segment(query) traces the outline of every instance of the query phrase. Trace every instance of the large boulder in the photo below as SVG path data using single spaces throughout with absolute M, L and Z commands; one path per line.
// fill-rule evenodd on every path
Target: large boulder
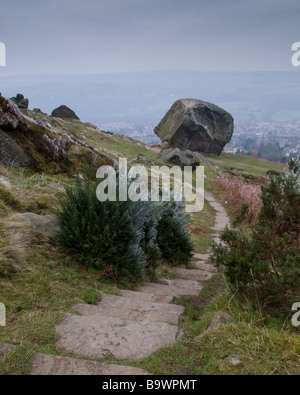
M 232 138 L 234 127 L 234 118 L 227 112 L 214 104 L 194 99 L 181 99 L 174 103 L 172 107 L 159 124 L 154 131 L 160 138 L 165 146 L 193 151 L 220 155 L 224 147 Z
M 76 115 L 74 111 L 71 110 L 71 109 L 64 105 L 63 105 L 59 107 L 52 112 L 52 116 L 58 118 L 75 119 L 79 120 L 78 116 Z

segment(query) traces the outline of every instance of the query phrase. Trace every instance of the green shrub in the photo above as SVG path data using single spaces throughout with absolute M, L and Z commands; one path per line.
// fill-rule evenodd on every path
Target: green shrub
M 170 265 L 175 266 L 184 264 L 188 264 L 192 257 L 192 252 L 194 248 L 191 238 L 191 234 L 188 227 L 190 218 L 184 211 L 184 204 L 177 202 L 170 202 L 164 206 L 164 208 L 162 216 L 158 226 L 158 245 L 161 251 L 163 257 Z
M 82 180 L 78 179 L 75 189 L 66 188 L 66 197 L 61 202 L 61 209 L 57 214 L 60 225 L 60 231 L 58 238 L 61 244 L 69 249 L 79 260 L 82 264 L 92 266 L 111 275 L 118 281 L 125 278 L 133 282 L 145 275 L 153 276 L 155 270 L 163 258 L 172 265 L 187 263 L 191 256 L 192 244 L 187 226 L 188 218 L 183 212 L 183 206 L 176 203 L 144 202 L 109 202 L 99 202 L 96 195 L 97 184 L 88 179 Z
M 58 214 L 58 217 L 61 229 L 58 237 L 59 241 L 73 252 L 83 264 L 93 266 L 101 270 L 112 269 L 114 276 L 118 279 L 124 277 L 141 277 L 144 273 L 146 261 L 145 256 L 138 242 L 139 236 L 136 228 L 132 219 L 129 215 L 126 202 L 108 202 L 102 203 L 97 200 L 96 193 L 96 185 L 88 181 L 78 180 L 75 189 L 67 188 L 67 198 L 61 201 L 61 210 Z
M 258 223 L 246 233 L 242 228 L 234 229 L 227 229 L 220 235 L 224 245 L 213 244 L 212 261 L 219 266 L 225 266 L 225 274 L 234 291 L 238 291 L 239 294 L 257 302 L 262 308 L 274 314 L 283 314 L 289 312 L 292 304 L 299 300 L 300 294 L 299 286 L 300 282 L 300 187 L 299 183 L 300 171 L 300 160 L 292 160 L 289 165 L 289 170 L 286 174 L 278 175 L 272 175 L 268 186 L 263 186 L 261 195 L 263 206 L 260 212 Z M 245 206 L 238 220 L 245 218 Z

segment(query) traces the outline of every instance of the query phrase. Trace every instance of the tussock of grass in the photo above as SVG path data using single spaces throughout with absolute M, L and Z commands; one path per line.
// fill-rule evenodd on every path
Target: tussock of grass
M 31 240 L 31 231 L 29 226 L 20 215 L 12 215 L 0 221 L 0 233 L 1 237 L 0 246 L 0 275 L 7 275 L 12 273 L 10 272 L 17 272 L 21 271 L 25 268 L 28 251 Z

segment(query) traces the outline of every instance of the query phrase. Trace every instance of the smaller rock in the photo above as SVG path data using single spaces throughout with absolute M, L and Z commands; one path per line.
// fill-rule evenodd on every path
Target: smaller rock
M 171 163 L 175 165 L 178 165 L 182 167 L 187 166 L 191 166 L 194 168 L 198 166 L 202 163 L 206 163 L 212 165 L 214 164 L 208 160 L 202 155 L 199 153 L 194 152 L 187 150 L 183 151 L 177 148 L 167 153 L 162 156 L 162 159 L 167 162 Z
M 232 354 L 234 355 L 231 355 L 225 358 L 225 361 L 229 363 L 233 366 L 238 366 L 242 364 L 242 361 L 240 356 L 236 355 Z
M 75 119 L 79 120 L 78 116 L 76 115 L 74 111 L 71 110 L 71 109 L 64 105 L 63 105 L 59 107 L 52 112 L 52 117 L 61 118 L 71 119 Z
M 22 214 L 25 220 L 31 224 L 35 231 L 46 234 L 50 236 L 54 236 L 59 232 L 59 228 L 58 221 L 56 217 L 52 215 L 47 215 L 43 216 L 32 213 L 26 213 Z
M 152 164 L 154 164 L 150 159 L 145 156 L 141 154 L 138 155 L 138 160 L 141 161 L 146 162 Z
M 220 326 L 221 325 L 236 325 L 236 323 L 234 319 L 228 314 L 224 312 L 220 311 L 220 312 L 215 313 L 212 319 L 210 324 L 209 329 L 214 329 Z
M 0 341 L 0 357 L 2 357 L 14 351 L 15 350 L 15 346 L 11 344 L 5 343 L 1 343 Z

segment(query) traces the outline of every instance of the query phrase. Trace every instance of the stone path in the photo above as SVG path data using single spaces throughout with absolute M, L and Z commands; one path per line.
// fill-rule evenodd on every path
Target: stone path
M 63 322 L 57 326 L 57 331 L 60 336 L 58 346 L 70 353 L 85 358 L 113 358 L 117 360 L 137 360 L 149 356 L 160 349 L 173 343 L 185 335 L 178 325 L 180 318 L 185 311 L 184 307 L 172 304 L 175 297 L 180 296 L 198 296 L 205 282 L 213 276 L 216 270 L 209 261 L 209 254 L 195 254 L 194 269 L 173 268 L 175 279 L 161 279 L 154 283 L 149 283 L 135 291 L 120 290 L 120 296 L 108 295 L 103 295 L 99 305 L 88 305 L 80 304 L 74 307 L 78 314 L 68 314 Z M 100 375 L 110 374 L 115 375 L 147 375 L 145 371 L 135 368 L 116 365 L 110 365 L 86 360 L 37 354 L 31 371 L 32 375 L 44 374 L 49 375 L 95 374 Z M 220 242 L 219 233 L 230 221 L 225 210 L 214 198 L 210 193 L 206 193 L 205 198 L 216 211 L 215 232 L 215 241 Z
M 149 375 L 144 370 L 132 367 L 122 366 L 110 364 L 105 364 L 97 362 L 63 357 L 40 354 L 36 354 L 34 360 L 32 369 L 30 374 L 34 375 L 95 375 L 99 376 L 106 375 L 129 375 L 127 376 L 136 375 Z

